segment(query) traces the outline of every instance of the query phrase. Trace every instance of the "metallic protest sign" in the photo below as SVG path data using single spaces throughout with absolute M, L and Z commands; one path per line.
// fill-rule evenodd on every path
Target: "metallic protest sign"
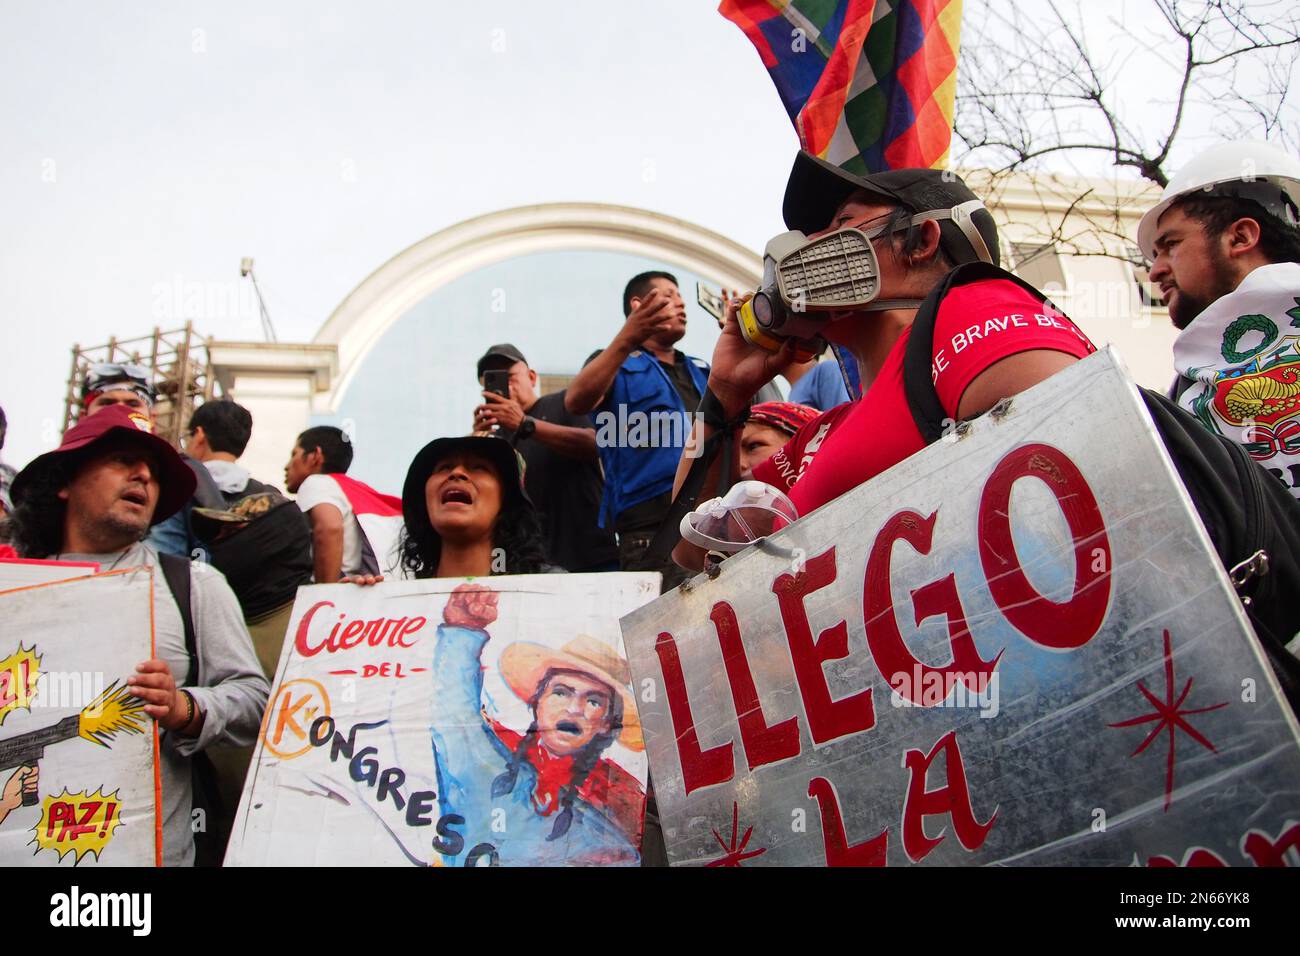
M 1132 385 L 1110 350 L 1080 362 L 973 424 L 966 434 L 945 439 L 726 563 L 715 580 L 703 575 L 622 620 L 669 857 L 677 865 L 1084 864 L 1300 864 L 1300 738 L 1226 577 Z

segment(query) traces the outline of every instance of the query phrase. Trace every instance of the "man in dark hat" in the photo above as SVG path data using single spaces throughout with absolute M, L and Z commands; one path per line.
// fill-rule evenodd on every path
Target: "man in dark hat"
M 595 431 L 588 416 L 572 414 L 565 409 L 565 390 L 542 396 L 537 395 L 538 376 L 516 346 L 506 343 L 491 346 L 477 362 L 477 375 L 481 385 L 488 370 L 508 372 L 508 396 L 483 390 L 484 404 L 475 409 L 475 432 L 484 432 L 496 424 L 500 436 L 509 439 L 526 463 L 525 484 L 541 521 L 548 562 L 571 572 L 618 570 L 618 550 L 612 530 L 599 528 L 599 510 L 604 482 L 597 454 Z
M 860 267 L 875 272 L 873 293 L 849 308 L 823 307 L 819 335 L 851 352 L 870 386 L 861 399 L 838 406 L 803 426 L 781 450 L 754 469 L 753 475 L 788 494 L 802 516 L 891 467 L 926 446 L 905 398 L 903 360 L 911 327 L 920 303 L 956 265 L 971 262 L 999 263 L 998 235 L 992 216 L 956 174 L 932 169 L 898 169 L 858 177 L 802 151 L 796 158 L 783 201 L 786 225 L 797 232 L 780 237 L 783 262 L 792 251 L 835 234 L 849 248 L 864 250 Z M 991 278 L 957 286 L 939 303 L 930 366 L 933 385 L 947 415 L 955 421 L 977 416 L 1006 396 L 1017 394 L 1095 350 L 1092 345 L 1065 315 L 1047 307 L 1009 279 Z M 725 427 L 738 442 L 745 413 L 755 392 L 794 360 L 792 342 L 776 353 L 761 350 L 744 339 L 736 318 L 739 303 L 732 302 L 715 352 L 696 435 L 700 440 Z M 679 562 L 699 568 L 704 553 L 683 542 L 673 554 Z M 692 462 L 680 462 L 676 486 L 679 490 Z M 706 487 L 716 485 L 718 464 Z
M 151 527 L 180 509 L 195 491 L 195 476 L 168 443 L 154 434 L 151 418 L 123 403 L 87 415 L 65 433 L 60 447 L 33 460 L 13 481 L 12 539 L 21 557 L 98 563 L 102 570 L 145 567 L 154 578 L 155 658 L 141 663 L 129 684 L 161 729 L 164 861 L 169 865 L 188 865 L 194 861 L 195 847 L 192 825 L 191 759 L 213 743 L 250 744 L 255 736 L 270 691 L 254 653 L 237 600 L 220 573 L 203 564 L 159 554 L 143 540 Z M 194 638 L 186 640 L 186 617 Z
M 137 363 L 103 362 L 90 364 L 82 381 L 80 421 L 107 408 L 123 407 L 152 420 L 157 397 L 152 372 L 146 367 Z M 221 497 L 216 485 L 205 469 L 190 456 L 182 454 L 181 459 L 195 475 L 196 483 L 191 499 L 169 517 L 156 523 L 149 533 L 150 544 L 157 551 L 202 561 L 207 559 L 201 541 L 193 530 L 191 520 L 193 507 L 220 507 Z

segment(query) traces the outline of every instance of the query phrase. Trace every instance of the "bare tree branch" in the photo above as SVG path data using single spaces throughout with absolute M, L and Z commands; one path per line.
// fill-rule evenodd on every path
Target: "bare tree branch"
M 1061 170 L 1100 176 L 1106 167 L 1135 169 L 1141 181 L 1166 186 L 1173 161 L 1182 161 L 1206 134 L 1221 138 L 1265 137 L 1294 148 L 1300 129 L 1290 85 L 1300 63 L 1300 9 L 1288 0 L 1147 0 L 1140 33 L 1112 21 L 1110 38 L 1098 43 L 1095 7 L 1062 7 L 1063 0 L 1050 0 L 1047 9 L 997 0 L 966 0 L 954 128 L 961 163 L 991 169 L 986 191 L 991 198 L 1004 194 L 1013 172 Z M 1059 181 L 1051 188 L 1054 207 L 1063 202 L 1066 212 L 1052 218 L 1043 238 L 1074 254 L 1131 255 L 1120 206 L 1097 213 L 1098 196 L 1090 190 L 1063 197 Z M 1117 16 L 1131 18 L 1136 4 L 1127 4 Z

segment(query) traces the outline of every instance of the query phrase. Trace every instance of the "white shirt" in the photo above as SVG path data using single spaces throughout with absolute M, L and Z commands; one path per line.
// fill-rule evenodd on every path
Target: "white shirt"
M 305 515 L 318 505 L 330 505 L 338 509 L 342 516 L 343 531 L 342 574 L 346 576 L 363 573 L 363 564 L 361 530 L 350 503 L 337 482 L 329 474 L 315 474 L 304 479 L 296 494 L 297 505 Z

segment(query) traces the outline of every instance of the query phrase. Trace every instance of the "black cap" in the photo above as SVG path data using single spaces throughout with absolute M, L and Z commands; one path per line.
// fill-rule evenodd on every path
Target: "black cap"
M 951 172 L 928 168 L 894 169 L 859 177 L 805 151 L 799 151 L 790 175 L 783 202 L 783 215 L 787 228 L 810 234 L 826 229 L 839 205 L 856 190 L 864 190 L 890 199 L 914 213 L 950 208 L 979 199 L 960 178 Z M 940 222 L 942 248 L 956 265 L 980 259 L 978 252 L 956 223 L 945 220 Z M 971 220 L 987 248 L 994 265 L 999 264 L 999 248 L 996 224 L 987 209 L 978 208 L 971 215 Z
M 490 359 L 499 357 L 509 359 L 512 363 L 523 362 L 527 365 L 527 360 L 515 346 L 509 343 L 502 343 L 491 346 L 478 361 L 476 371 L 477 377 L 481 378 L 484 372 L 484 365 Z

